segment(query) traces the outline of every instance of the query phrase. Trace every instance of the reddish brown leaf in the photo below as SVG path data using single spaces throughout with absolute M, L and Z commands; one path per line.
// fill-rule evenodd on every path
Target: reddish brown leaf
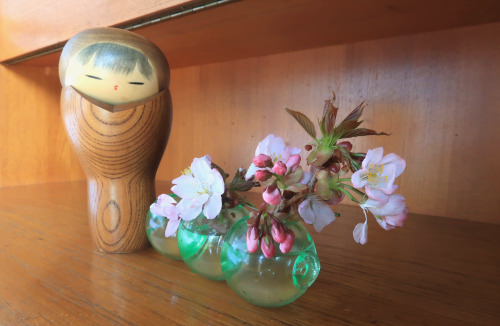
M 307 116 L 300 112 L 285 108 L 286 111 L 295 118 L 295 119 L 305 130 L 311 137 L 316 138 L 316 131 L 313 123 Z
M 356 129 L 348 130 L 345 132 L 343 134 L 341 138 L 349 138 L 361 136 L 376 135 L 391 135 L 384 132 L 377 132 L 374 130 L 363 128 L 358 128 Z

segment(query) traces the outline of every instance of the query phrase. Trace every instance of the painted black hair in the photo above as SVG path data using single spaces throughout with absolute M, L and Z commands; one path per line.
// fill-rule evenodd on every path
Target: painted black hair
M 95 43 L 84 48 L 78 53 L 77 58 L 79 60 L 85 65 L 94 57 L 94 67 L 110 69 L 115 72 L 125 74 L 129 74 L 134 70 L 137 65 L 141 74 L 150 80 L 153 74 L 153 69 L 149 62 L 148 58 L 142 53 L 130 47 L 114 43 Z

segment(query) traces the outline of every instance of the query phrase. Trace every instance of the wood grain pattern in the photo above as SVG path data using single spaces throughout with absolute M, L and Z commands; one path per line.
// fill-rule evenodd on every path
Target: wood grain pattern
M 73 153 L 61 122 L 59 103 L 60 86 L 56 67 L 37 67 L 15 66 L 4 67 L 0 65 L 0 187 L 28 184 L 80 180 L 85 177 L 76 157 Z
M 149 246 L 145 230 L 145 220 L 150 204 L 156 199 L 154 183 L 156 172 L 168 140 L 172 118 L 170 92 L 166 90 L 138 104 L 130 104 L 129 109 L 116 112 L 99 106 L 82 96 L 72 87 L 63 87 L 61 95 L 61 108 L 63 120 L 72 145 L 87 176 L 90 226 L 94 243 L 99 250 L 110 253 L 123 253 L 141 250 Z
M 113 26 L 154 14 L 160 11 L 178 7 L 190 2 L 199 2 L 201 1 L 177 0 L 144 0 L 139 3 L 134 0 L 90 0 L 85 2 L 75 1 L 50 1 L 28 0 L 19 2 L 15 0 L 2 0 L 0 4 L 0 21 L 2 22 L 0 30 L 0 61 L 61 43 L 66 41 L 80 31 L 93 27 Z
M 94 251 L 88 228 L 85 181 L 0 189 L 0 311 L 0 325 L 294 325 L 496 325 L 500 319 L 500 285 L 498 281 L 500 263 L 498 259 L 500 226 L 412 214 L 401 229 L 386 231 L 380 228 L 372 217 L 369 221 L 369 242 L 364 247 L 353 242 L 352 233 L 355 224 L 363 220 L 361 209 L 340 205 L 341 216 L 320 234 L 313 232 L 322 268 L 317 280 L 307 292 L 291 305 L 274 309 L 255 307 L 243 301 L 223 282 L 210 281 L 190 272 L 183 262 L 169 260 L 151 249 L 130 255 L 109 255 Z M 170 184 L 158 183 L 158 192 L 167 192 Z
M 184 113 L 175 120 L 166 158 L 159 167 L 158 177 L 163 180 L 173 180 L 195 158 L 208 154 L 231 175 L 236 168 L 249 166 L 258 142 L 271 132 L 282 137 L 291 145 L 302 146 L 310 141 L 307 135 L 283 109 L 284 106 L 304 112 L 314 121 L 321 115 L 324 101 L 331 95 L 332 88 L 336 91 L 340 107 L 338 118 L 342 119 L 364 99 L 368 104 L 363 117 L 365 127 L 392 133 L 389 137 L 364 137 L 354 140 L 355 149 L 362 151 L 382 145 L 387 153 L 396 152 L 407 160 L 407 169 L 396 183 L 401 187 L 397 192 L 405 196 L 411 212 L 494 223 L 500 223 L 500 202 L 494 190 L 500 178 L 499 114 L 500 52 L 496 44 L 500 44 L 500 23 L 480 26 L 308 50 L 173 70 L 171 83 L 177 109 Z
M 381 0 L 359 1 L 327 0 L 239 0 L 205 10 L 199 10 L 194 13 L 138 29 L 133 31 L 144 36 L 158 45 L 165 53 L 172 68 L 190 66 L 327 46 L 465 26 L 494 22 L 500 20 L 500 3 L 495 0 L 442 0 L 438 2 L 431 0 Z M 10 44 L 18 45 L 20 38 L 30 40 L 32 44 L 21 44 L 25 47 L 36 49 L 35 45 L 41 46 L 41 40 L 47 42 L 62 42 L 84 28 L 106 26 L 112 26 L 117 17 L 130 15 L 125 11 L 128 5 L 128 0 L 122 7 L 122 2 L 108 1 L 109 15 L 108 24 L 100 11 L 88 6 L 100 19 L 80 21 L 85 15 L 78 13 L 68 28 L 56 31 L 47 22 L 37 30 L 24 31 L 29 28 L 17 26 L 17 36 L 5 32 L 4 36 L 9 43 L 4 46 L 0 42 L 0 48 L 19 52 L 29 50 L 13 48 Z M 27 64 L 41 65 L 56 64 L 59 54 L 55 54 L 32 60 Z M 14 19 L 28 18 L 21 1 L 18 5 L 17 13 L 13 13 Z M 52 9 L 53 5 L 45 5 L 51 10 L 42 18 L 53 22 L 57 20 Z M 151 1 L 140 2 L 147 9 L 152 6 Z M 0 50 L 0 61 L 6 59 Z M 72 1 L 65 1 L 68 6 Z M 40 19 L 37 13 L 36 22 Z M 83 13 L 86 9 L 79 8 Z

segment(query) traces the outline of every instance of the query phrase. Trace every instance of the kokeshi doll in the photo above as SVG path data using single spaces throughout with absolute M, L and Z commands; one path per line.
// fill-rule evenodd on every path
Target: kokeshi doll
M 150 245 L 145 231 L 145 221 L 150 205 L 155 201 L 155 176 L 169 137 L 172 118 L 172 107 L 169 89 L 169 65 L 161 50 L 148 40 L 134 33 L 113 28 L 96 28 L 80 32 L 68 41 L 62 52 L 59 64 L 59 73 L 62 86 L 61 101 L 62 118 L 72 146 L 78 157 L 87 179 L 89 220 L 92 238 L 97 249 L 109 253 L 125 253 L 146 249 Z

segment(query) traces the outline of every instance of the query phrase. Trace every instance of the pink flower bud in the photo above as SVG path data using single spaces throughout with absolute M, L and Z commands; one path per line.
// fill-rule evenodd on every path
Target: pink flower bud
M 287 170 L 287 169 L 286 165 L 282 162 L 281 161 L 277 161 L 273 167 L 273 171 L 277 174 L 282 176 L 286 174 Z
M 286 163 L 287 168 L 292 172 L 296 172 L 295 171 L 300 164 L 301 159 L 300 155 L 296 154 L 290 156 Z
M 352 149 L 352 143 L 348 141 L 343 141 L 338 143 L 337 142 L 337 146 L 344 148 L 348 152 L 350 152 Z
M 273 241 L 270 235 L 266 233 L 266 234 L 263 235 L 261 243 L 261 249 L 263 253 L 266 258 L 270 258 L 274 256 L 275 252 L 274 245 Z
M 265 188 L 263 195 L 262 195 L 265 202 L 267 203 L 275 206 L 280 204 L 281 200 L 281 194 L 279 190 L 276 185 L 272 185 Z
M 272 173 L 270 171 L 266 170 L 257 170 L 255 173 L 255 177 L 260 181 L 265 181 L 269 179 L 272 175 Z
M 277 222 L 273 220 L 272 225 L 271 233 L 274 240 L 275 241 L 280 244 L 284 242 L 286 238 L 286 233 L 281 222 Z
M 253 158 L 253 163 L 256 167 L 261 168 L 268 167 L 272 167 L 272 158 L 269 156 L 265 154 L 259 154 L 259 155 Z
M 295 235 L 293 231 L 291 230 L 287 230 L 286 237 L 285 241 L 279 245 L 280 251 L 285 254 L 289 252 L 293 246 L 294 242 Z
M 326 203 L 329 205 L 334 205 L 338 204 L 344 199 L 345 195 L 343 192 L 337 190 L 332 192 L 332 196 Z
M 247 248 L 250 253 L 253 253 L 257 251 L 259 243 L 260 231 L 260 229 L 256 226 L 252 226 L 248 228 L 246 236 Z

